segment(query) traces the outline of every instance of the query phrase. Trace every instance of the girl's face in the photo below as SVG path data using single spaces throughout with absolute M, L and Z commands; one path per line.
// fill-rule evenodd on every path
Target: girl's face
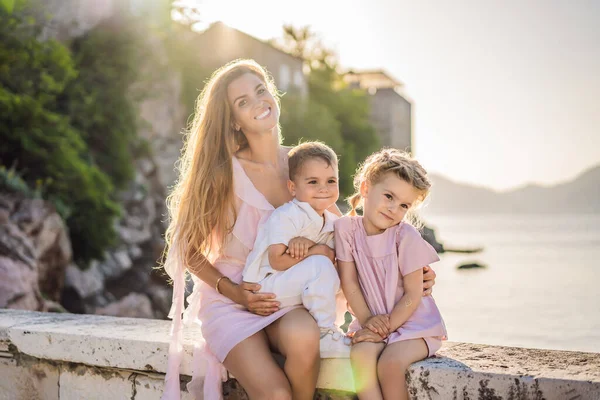
M 261 133 L 267 131 L 271 131 L 277 126 L 279 118 L 279 109 L 276 100 L 267 88 L 265 82 L 253 73 L 246 73 L 233 81 L 228 85 L 227 95 L 229 103 L 233 113 L 233 122 L 235 130 L 241 130 L 247 135 L 253 133 Z
M 420 192 L 409 183 L 401 179 L 395 174 L 391 172 L 384 175 L 380 181 L 374 184 L 367 182 L 361 184 L 360 191 L 363 198 L 363 219 L 366 231 L 371 235 L 381 233 L 390 227 L 399 224 L 403 219 L 409 209 L 417 202 L 420 197 Z

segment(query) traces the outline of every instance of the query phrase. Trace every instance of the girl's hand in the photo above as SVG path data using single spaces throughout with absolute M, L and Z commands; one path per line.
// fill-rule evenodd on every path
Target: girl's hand
M 274 300 L 276 296 L 272 293 L 255 293 L 260 290 L 261 285 L 255 283 L 243 282 L 239 285 L 240 290 L 241 290 L 239 303 L 251 312 L 259 315 L 266 316 L 278 311 L 280 303 Z
M 380 314 L 382 315 L 377 315 L 369 317 L 365 323 L 364 326 L 373 332 L 379 335 L 383 338 L 385 338 L 389 335 L 391 327 L 390 322 L 390 318 L 388 314 Z
M 376 343 L 383 342 L 383 338 L 378 334 L 373 332 L 368 328 L 364 328 L 356 332 L 355 332 L 352 338 L 352 344 L 356 344 L 362 342 L 369 342 Z
M 302 237 L 295 237 L 289 241 L 288 245 L 288 249 L 286 251 L 292 258 L 299 259 L 304 259 L 308 255 L 309 249 L 317 243 L 309 239 Z
M 435 284 L 436 273 L 429 266 L 425 266 L 423 269 L 423 296 L 427 296 L 432 294 L 432 288 Z

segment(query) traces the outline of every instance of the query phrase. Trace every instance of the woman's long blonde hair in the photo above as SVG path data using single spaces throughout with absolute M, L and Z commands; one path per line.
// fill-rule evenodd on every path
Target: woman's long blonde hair
M 252 60 L 236 60 L 215 71 L 198 98 L 193 120 L 185 135 L 182 154 L 176 165 L 179 171 L 179 177 L 167 200 L 169 223 L 165 236 L 167 245 L 165 255 L 175 242 L 187 268 L 201 259 L 197 256 L 206 257 L 223 243 L 225 236 L 230 233 L 237 217 L 235 210 L 232 156 L 238 151 L 248 147 L 248 142 L 243 132 L 234 130 L 233 114 L 228 99 L 227 92 L 229 84 L 246 73 L 256 74 L 278 101 L 278 93 L 271 77 L 259 64 Z
M 363 198 L 360 193 L 360 187 L 363 182 L 368 182 L 371 184 L 377 184 L 383 177 L 386 173 L 395 173 L 397 177 L 412 185 L 419 193 L 418 203 L 423 202 L 427 197 L 431 188 L 431 184 L 426 171 L 417 160 L 413 158 L 410 154 L 393 148 L 384 148 L 368 157 L 358 168 L 353 181 L 355 193 L 347 199 L 350 206 L 350 210 L 348 214 L 353 216 L 357 215 L 356 209 L 361 207 Z M 414 212 L 415 204 L 407 214 L 405 220 L 414 225 L 418 225 L 418 219 Z

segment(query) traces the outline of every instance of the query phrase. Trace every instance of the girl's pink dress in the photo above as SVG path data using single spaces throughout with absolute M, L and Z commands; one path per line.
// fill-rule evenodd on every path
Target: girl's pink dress
M 180 399 L 180 391 L 179 366 L 181 361 L 181 348 L 183 323 L 200 323 L 204 341 L 201 337 L 194 353 L 193 369 L 195 375 L 202 361 L 208 362 L 204 379 L 200 376 L 194 376 L 188 386 L 188 390 L 195 398 L 209 400 L 222 399 L 222 383 L 227 377 L 226 371 L 222 363 L 231 349 L 239 343 L 267 326 L 296 307 L 286 308 L 266 317 L 253 314 L 224 296 L 217 293 L 215 289 L 193 276 L 194 291 L 188 298 L 188 306 L 183 315 L 185 286 L 184 277 L 185 269 L 177 250 L 171 250 L 164 267 L 174 282 L 173 304 L 170 316 L 173 320 L 172 334 L 163 400 Z M 235 156 L 233 160 L 234 190 L 236 199 L 237 217 L 232 234 L 229 235 L 221 252 L 216 249 L 208 258 L 219 271 L 236 283 L 240 283 L 246 259 L 252 248 L 259 228 L 268 218 L 274 208 L 254 186 Z
M 347 216 L 335 221 L 335 236 L 336 256 L 339 261 L 355 262 L 362 291 L 372 315 L 389 314 L 404 294 L 403 281 L 402 277 L 439 260 L 437 253 L 421 236 L 414 227 L 404 222 L 389 228 L 381 234 L 368 236 L 363 224 L 363 217 L 358 216 L 352 217 Z M 405 323 L 388 337 L 388 344 L 398 341 L 419 338 L 424 338 L 430 349 L 430 356 L 436 351 L 430 347 L 447 338 L 447 333 L 443 320 L 432 296 L 425 296 L 421 301 L 417 309 Z M 349 333 L 362 329 L 356 318 L 349 326 Z

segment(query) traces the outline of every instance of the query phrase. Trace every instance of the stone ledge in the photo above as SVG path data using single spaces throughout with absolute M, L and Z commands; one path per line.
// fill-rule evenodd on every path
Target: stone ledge
M 409 390 L 414 398 L 441 399 L 513 399 L 518 400 L 537 399 L 600 399 L 600 354 L 502 347 L 449 342 L 445 344 L 437 357 L 414 364 L 409 371 Z M 162 375 L 166 368 L 170 321 L 108 317 L 91 315 L 57 314 L 7 310 L 0 310 L 0 357 L 9 357 L 24 354 L 42 362 L 46 360 L 50 363 L 57 361 L 122 371 L 124 375 L 117 381 L 124 383 L 125 372 L 145 371 L 152 379 L 152 383 L 140 388 L 158 392 L 162 391 Z M 348 357 L 322 359 L 318 388 L 349 392 L 354 390 Z M 200 336 L 199 328 L 185 329 L 184 342 L 185 356 L 182 365 L 182 374 L 189 375 L 193 341 Z M 71 382 L 77 387 L 80 378 L 61 372 L 61 382 Z

